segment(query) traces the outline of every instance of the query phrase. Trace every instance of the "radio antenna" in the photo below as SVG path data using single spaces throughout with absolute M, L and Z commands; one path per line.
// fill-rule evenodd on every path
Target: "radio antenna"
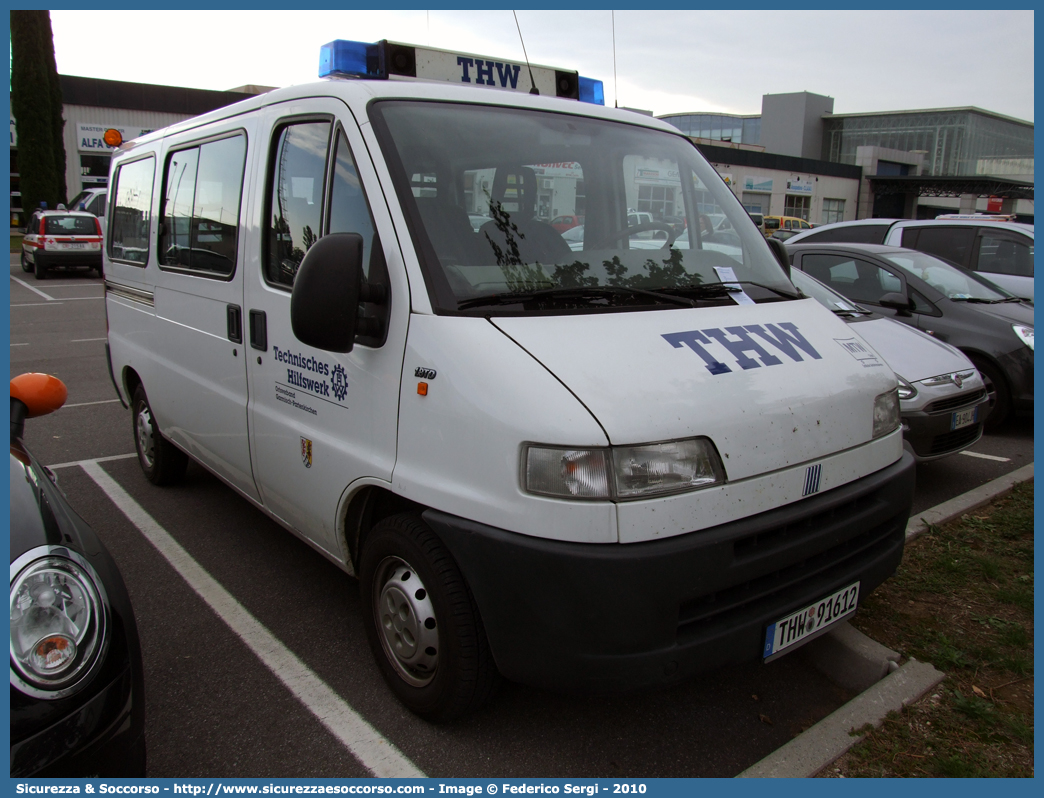
M 536 86 L 526 50 L 523 38 L 517 18 L 517 14 L 514 10 L 512 11 L 519 34 L 531 82 L 530 94 L 539 95 L 539 91 Z
M 618 108 L 618 93 L 617 70 L 616 58 L 615 37 L 615 11 L 612 9 L 612 32 L 613 54 L 614 78 L 614 108 Z

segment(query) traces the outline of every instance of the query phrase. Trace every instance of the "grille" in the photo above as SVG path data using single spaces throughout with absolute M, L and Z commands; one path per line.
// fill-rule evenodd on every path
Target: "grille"
M 930 455 L 939 455 L 959 449 L 975 441 L 981 433 L 982 424 L 976 424 L 965 428 L 936 436 L 932 441 Z
M 977 402 L 984 398 L 987 394 L 986 389 L 980 389 L 972 393 L 965 394 L 950 398 L 942 399 L 932 403 L 925 408 L 925 413 L 931 413 L 944 412 Z
M 687 601 L 679 607 L 678 642 L 697 639 L 714 628 L 728 627 L 740 622 L 748 615 L 757 614 L 764 605 L 771 605 L 782 599 L 781 595 L 802 583 L 816 578 L 831 579 L 834 573 L 841 575 L 849 571 L 854 563 L 870 561 L 885 554 L 901 543 L 905 532 L 905 518 L 894 517 L 855 537 L 803 561 L 743 583 Z M 842 516 L 847 506 L 874 503 L 864 498 L 843 506 L 833 513 Z

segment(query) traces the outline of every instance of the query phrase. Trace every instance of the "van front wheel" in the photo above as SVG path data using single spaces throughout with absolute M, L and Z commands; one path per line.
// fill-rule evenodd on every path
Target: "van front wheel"
M 376 525 L 365 542 L 360 565 L 360 583 L 367 636 L 383 677 L 400 701 L 418 716 L 436 723 L 448 722 L 478 709 L 494 696 L 499 679 L 475 602 L 451 554 L 417 514 L 404 514 L 385 519 Z
M 140 384 L 134 391 L 132 402 L 132 419 L 134 440 L 140 466 L 150 482 L 157 485 L 173 484 L 181 480 L 184 475 L 187 464 L 187 456 L 162 436 L 153 416 L 144 388 Z

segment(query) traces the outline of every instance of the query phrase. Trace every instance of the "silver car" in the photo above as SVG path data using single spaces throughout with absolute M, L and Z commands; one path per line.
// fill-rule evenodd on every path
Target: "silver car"
M 899 395 L 905 447 L 919 463 L 957 453 L 973 445 L 982 435 L 985 418 L 989 411 L 987 391 L 981 376 L 970 360 L 959 350 L 920 331 L 867 310 L 829 288 L 805 273 L 795 269 L 791 276 L 793 283 L 803 292 L 846 320 L 861 339 L 880 355 L 899 378 Z

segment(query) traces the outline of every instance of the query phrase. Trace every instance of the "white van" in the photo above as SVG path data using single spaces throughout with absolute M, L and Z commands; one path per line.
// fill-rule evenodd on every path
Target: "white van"
M 141 467 L 157 485 L 178 480 L 189 456 L 359 581 L 371 647 L 391 689 L 416 714 L 441 722 L 474 709 L 490 696 L 499 677 L 556 689 L 611 690 L 668 684 L 731 662 L 775 659 L 844 618 L 900 563 L 913 489 L 913 461 L 903 450 L 896 376 L 842 320 L 795 289 L 779 257 L 695 146 L 665 122 L 571 99 L 531 95 L 524 65 L 515 91 L 392 79 L 340 79 L 277 90 L 141 137 L 113 157 L 105 269 L 109 359 L 119 397 L 130 409 Z M 627 209 L 683 217 L 692 236 L 682 248 L 671 224 L 658 248 L 632 246 Z M 556 194 L 550 206 L 585 208 L 585 237 L 576 251 L 538 213 L 540 194 Z M 729 218 L 738 242 L 729 254 L 703 247 L 697 209 Z M 485 78 L 512 75 L 512 65 L 451 53 Z M 491 218 L 476 231 L 468 218 L 477 214 Z

